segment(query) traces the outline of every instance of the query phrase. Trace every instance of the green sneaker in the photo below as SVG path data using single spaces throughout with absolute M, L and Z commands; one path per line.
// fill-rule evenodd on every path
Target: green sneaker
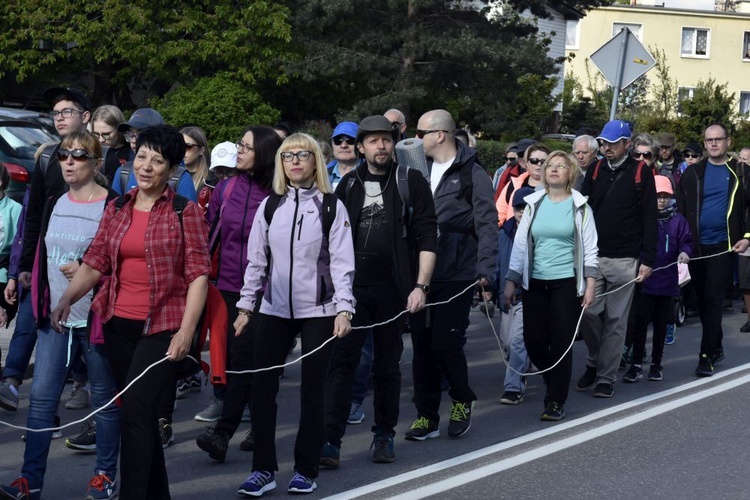
M 450 420 L 448 430 L 449 437 L 454 438 L 460 437 L 468 431 L 471 425 L 471 414 L 473 406 L 473 402 L 459 402 L 454 400 L 451 407 Z
M 437 424 L 424 417 L 419 417 L 412 425 L 409 431 L 405 432 L 405 439 L 412 441 L 423 441 L 427 439 L 436 438 L 440 436 L 440 432 Z

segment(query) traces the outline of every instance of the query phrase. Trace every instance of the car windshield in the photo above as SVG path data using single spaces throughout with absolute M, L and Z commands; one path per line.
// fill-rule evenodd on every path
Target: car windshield
M 40 127 L 32 125 L 29 126 L 0 124 L 0 137 L 8 146 L 14 157 L 26 159 L 33 159 L 38 147 L 47 143 L 58 142 L 58 139 Z

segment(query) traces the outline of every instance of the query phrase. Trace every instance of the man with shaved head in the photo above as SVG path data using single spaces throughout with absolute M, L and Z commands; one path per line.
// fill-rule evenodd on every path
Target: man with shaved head
M 450 437 L 456 438 L 466 433 L 470 426 L 473 403 L 477 398 L 469 385 L 467 365 L 463 348 L 471 302 L 474 291 L 472 284 L 477 283 L 485 290 L 490 290 L 497 252 L 497 217 L 490 178 L 477 161 L 477 152 L 456 140 L 454 132 L 456 128 L 453 118 L 446 110 L 434 110 L 423 114 L 418 123 L 417 137 L 422 139 L 430 173 L 429 180 L 434 199 L 438 225 L 438 252 L 431 283 L 427 288 L 427 304 L 436 304 L 457 297 L 444 304 L 436 305 L 410 317 L 414 355 L 413 363 L 414 399 L 419 416 L 405 436 L 406 440 L 421 441 L 439 436 L 439 409 L 441 397 L 441 374 L 447 380 L 452 401 L 448 431 Z
M 384 115 L 391 123 L 392 126 L 399 131 L 399 140 L 405 139 L 405 132 L 407 127 L 405 115 L 398 109 L 392 108 L 385 112 Z

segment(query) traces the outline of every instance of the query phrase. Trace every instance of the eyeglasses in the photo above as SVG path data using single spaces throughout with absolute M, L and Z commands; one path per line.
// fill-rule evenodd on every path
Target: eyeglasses
M 256 151 L 254 147 L 248 144 L 246 144 L 241 141 L 235 144 L 238 152 L 243 153 L 248 153 L 252 151 Z
M 351 137 L 342 135 L 336 137 L 334 137 L 333 140 L 334 145 L 339 146 L 343 144 L 341 143 L 345 143 L 348 145 L 353 146 L 355 143 L 355 139 Z
M 669 195 L 657 195 L 657 200 L 660 201 L 667 201 L 671 199 L 671 196 Z
M 60 116 L 63 118 L 69 118 L 75 113 L 84 113 L 84 111 L 80 111 L 76 109 L 72 108 L 66 108 L 61 110 L 54 110 L 50 112 L 50 116 L 54 119 L 56 119 Z
M 538 158 L 529 158 L 527 161 L 532 164 L 534 165 L 538 165 L 543 163 L 547 160 L 546 159 Z
M 136 141 L 139 134 L 139 132 L 136 132 L 132 130 L 129 130 L 123 134 L 125 138 L 128 142 L 132 142 Z
M 706 138 L 704 139 L 705 143 L 710 144 L 717 144 L 722 142 L 726 140 L 728 138 L 726 137 L 722 137 L 718 138 Z
M 292 162 L 295 157 L 301 162 L 308 160 L 312 156 L 312 152 L 307 150 L 303 150 L 296 153 L 288 152 L 283 152 L 279 154 L 283 162 Z
M 551 170 L 566 170 L 570 168 L 571 168 L 571 166 L 566 164 L 548 164 L 546 168 L 546 169 Z
M 68 150 L 66 149 L 59 149 L 57 153 L 58 160 L 61 162 L 66 162 L 71 155 L 75 161 L 81 162 L 95 158 L 83 149 Z
M 693 153 L 687 152 L 688 153 L 683 153 L 684 158 L 701 158 L 701 155 L 697 153 Z
M 420 139 L 424 138 L 424 136 L 433 133 L 440 132 L 447 133 L 447 131 L 445 130 L 423 130 L 417 129 L 416 133 L 416 137 Z
M 186 149 L 187 150 L 191 150 L 199 145 L 190 143 L 185 143 Z
M 92 135 L 98 139 L 98 140 L 102 140 L 107 141 L 115 134 L 117 133 L 114 130 L 106 133 L 101 133 L 92 132 Z
M 643 158 L 647 160 L 652 158 L 653 155 L 652 152 L 644 152 L 634 151 L 632 154 L 633 158 L 637 159 L 639 158 Z
M 505 163 L 510 163 L 512 164 L 517 162 L 518 161 L 518 157 L 503 157 L 502 161 Z

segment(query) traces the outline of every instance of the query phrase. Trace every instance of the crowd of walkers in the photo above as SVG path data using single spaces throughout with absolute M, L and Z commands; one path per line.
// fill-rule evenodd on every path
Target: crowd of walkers
M 649 381 L 664 379 L 664 346 L 674 338 L 673 304 L 688 273 L 703 332 L 695 375 L 707 378 L 724 357 L 721 315 L 725 296 L 735 280 L 750 303 L 749 241 L 750 148 L 733 157 L 727 127 L 717 122 L 704 129 L 703 145 L 691 141 L 680 151 L 672 134 L 634 134 L 629 123 L 617 120 L 575 138 L 572 155 L 529 138 L 507 145 L 505 163 L 490 176 L 467 135 L 444 109 L 431 110 L 417 119 L 416 132 L 428 170 L 396 161 L 396 145 L 408 130 L 405 115 L 396 108 L 355 122 L 341 122 L 325 140 L 291 131 L 286 124 L 249 126 L 237 140 L 210 146 L 199 126 L 172 127 L 152 108 L 137 109 L 128 119 L 113 105 L 93 109 L 87 97 L 77 89 L 57 87 L 44 92 L 61 141 L 40 147 L 23 206 L 4 196 L 9 174 L 0 167 L 0 323 L 16 322 L 0 385 L 0 409 L 17 412 L 23 375 L 36 348 L 21 475 L 0 487 L 0 499 L 41 499 L 51 439 L 59 438 L 57 409 L 68 375 L 76 382 L 66 407 L 97 409 L 94 419 L 66 447 L 97 453 L 85 499 L 167 499 L 171 496 L 164 451 L 173 441 L 172 414 L 176 400 L 202 388 L 201 375 L 213 382 L 209 405 L 194 418 L 214 425 L 195 439 L 198 447 L 219 463 L 225 460 L 228 444 L 244 419 L 252 424 L 240 448 L 253 452 L 251 472 L 237 490 L 240 495 L 259 496 L 277 487 L 276 401 L 285 358 L 301 339 L 300 414 L 289 493 L 314 492 L 320 468 L 338 468 L 347 424 L 362 423 L 369 379 L 373 390 L 372 461 L 392 463 L 399 418 L 403 334 L 412 335 L 415 420 L 402 436 L 417 442 L 440 437 L 442 392 L 451 400 L 445 433 L 456 439 L 469 432 L 475 400 L 464 349 L 471 305 L 478 300 L 488 318 L 499 308 L 506 370 L 501 404 L 523 403 L 526 377 L 538 371 L 546 387 L 541 421 L 563 420 L 574 368 L 571 346 L 577 333 L 584 338 L 589 355 L 574 388 L 600 398 L 613 398 L 619 368 L 626 368 L 623 383 L 643 379 L 648 326 L 653 323 Z M 199 362 L 204 343 L 210 354 L 210 370 Z

